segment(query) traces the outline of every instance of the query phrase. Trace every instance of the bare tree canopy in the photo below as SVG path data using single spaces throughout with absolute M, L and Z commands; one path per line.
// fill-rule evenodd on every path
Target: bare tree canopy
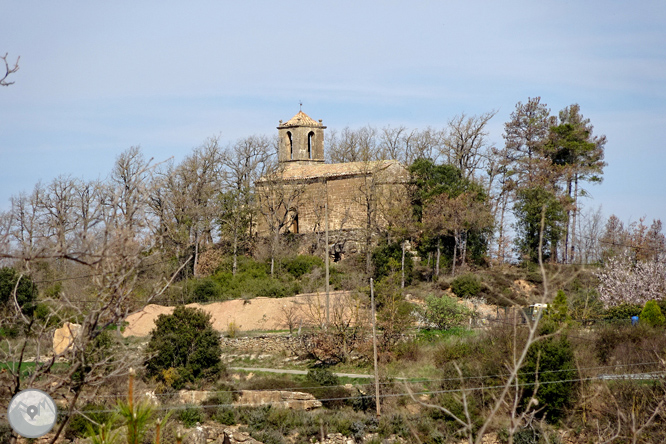
M 468 179 L 474 176 L 477 170 L 483 169 L 488 156 L 494 147 L 487 139 L 489 133 L 486 128 L 489 121 L 498 113 L 494 110 L 477 116 L 466 116 L 464 113 L 454 117 L 448 121 L 447 133 L 443 140 L 444 155 L 449 163 L 455 166 L 460 170 L 464 177 Z

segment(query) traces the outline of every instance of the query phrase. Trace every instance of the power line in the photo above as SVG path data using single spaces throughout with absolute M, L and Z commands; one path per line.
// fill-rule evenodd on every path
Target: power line
M 510 372 L 502 374 L 497 374 L 473 376 L 468 376 L 444 378 L 409 378 L 396 381 L 380 382 L 380 385 L 392 385 L 399 382 L 408 383 L 442 382 L 449 381 L 463 381 L 483 379 L 488 379 L 511 376 Z M 553 370 L 547 370 L 528 372 L 518 372 L 517 375 L 522 376 L 546 374 L 587 370 L 614 369 L 620 367 L 630 367 L 645 366 L 657 364 L 663 364 L 659 361 L 637 363 L 610 365 L 605 366 L 583 367 L 569 369 Z M 282 391 L 323 390 L 333 388 L 347 388 L 348 384 L 339 384 L 335 385 L 317 386 L 302 387 L 304 386 L 285 387 L 277 389 L 244 389 L 207 391 L 209 395 L 231 393 L 240 393 L 247 390 L 260 391 L 272 391 L 277 390 Z M 160 397 L 169 397 L 176 396 L 177 392 L 173 393 L 153 393 L 149 396 Z M 353 384 L 353 387 L 361 387 L 372 386 L 376 383 L 372 382 L 371 383 Z M 95 395 L 96 398 L 120 398 L 116 395 Z M 660 373 L 655 371 L 646 373 Z M 621 374 L 616 376 L 623 376 Z
M 503 389 L 507 384 L 500 385 L 472 387 L 453 389 L 430 390 L 414 392 L 387 393 L 378 395 L 381 398 L 389 398 L 393 397 L 431 395 L 450 393 L 457 393 L 479 391 Z M 597 376 L 593 377 L 564 379 L 552 381 L 540 381 L 511 384 L 511 387 L 530 387 L 553 384 L 582 382 L 589 381 L 608 381 L 602 376 Z M 269 402 L 258 406 L 254 404 L 212 404 L 196 406 L 203 409 L 224 407 L 228 408 L 251 407 L 258 407 L 278 405 L 279 406 L 283 405 L 289 401 L 278 401 L 276 402 Z M 364 399 L 372 399 L 377 396 L 373 394 L 361 394 L 358 396 L 354 396 L 323 398 L 315 399 L 318 401 L 323 402 L 342 401 Z M 625 376 L 629 379 L 634 379 L 638 376 L 642 377 L 646 376 L 652 378 L 666 376 L 666 372 L 649 372 L 638 374 L 625 374 L 616 376 Z M 156 407 L 156 410 L 163 411 L 172 411 L 190 409 L 193 405 L 183 405 L 173 406 L 168 406 Z M 96 413 L 111 413 L 117 411 L 113 409 L 95 410 Z

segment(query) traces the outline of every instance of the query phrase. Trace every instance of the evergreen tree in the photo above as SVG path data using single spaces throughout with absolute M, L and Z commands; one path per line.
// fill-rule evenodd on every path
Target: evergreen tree
M 554 194 L 542 187 L 521 189 L 517 194 L 517 201 L 514 206 L 514 213 L 516 217 L 515 225 L 517 238 L 516 242 L 518 250 L 529 260 L 537 263 L 539 259 L 539 245 L 542 240 L 541 251 L 543 260 L 557 260 L 557 247 L 563 233 L 566 217 L 563 206 Z M 543 230 L 543 239 L 540 238 Z

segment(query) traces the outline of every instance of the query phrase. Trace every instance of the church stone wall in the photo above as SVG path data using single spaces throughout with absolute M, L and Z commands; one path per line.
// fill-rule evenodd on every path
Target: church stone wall
M 368 216 L 367 198 L 372 199 L 373 211 L 373 224 L 378 228 L 384 228 L 388 225 L 387 214 L 387 209 L 398 204 L 397 199 L 405 198 L 405 183 L 399 182 L 383 181 L 369 173 L 365 175 L 359 175 L 299 181 L 291 181 L 287 188 L 300 196 L 293 207 L 298 223 L 293 225 L 291 231 L 296 231 L 301 234 L 325 231 L 325 210 L 326 198 L 328 194 L 328 207 L 329 231 L 352 230 L 366 229 Z M 267 228 L 265 222 L 261 221 L 258 228 L 259 234 L 267 234 Z

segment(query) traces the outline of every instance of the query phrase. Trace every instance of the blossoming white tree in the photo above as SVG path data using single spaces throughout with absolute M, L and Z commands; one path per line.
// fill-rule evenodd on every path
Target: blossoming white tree
M 625 303 L 638 304 L 642 305 L 649 300 L 658 300 L 666 297 L 666 258 L 657 256 L 654 260 L 633 261 L 630 253 L 624 252 L 608 259 L 605 265 L 596 275 L 600 282 L 598 288 L 601 301 L 608 307 Z

